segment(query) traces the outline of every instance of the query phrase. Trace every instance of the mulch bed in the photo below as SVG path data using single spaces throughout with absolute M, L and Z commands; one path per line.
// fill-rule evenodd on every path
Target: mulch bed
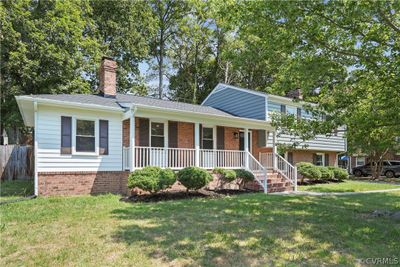
M 219 198 L 227 196 L 234 195 L 250 193 L 255 192 L 250 190 L 237 190 L 229 189 L 211 190 L 201 189 L 197 191 L 188 191 L 190 192 L 182 191 L 164 191 L 153 194 L 132 195 L 132 196 L 121 198 L 121 201 L 130 202 L 156 202 L 174 200 L 188 199 L 197 198 Z
M 299 179 L 298 184 L 299 185 L 311 185 L 318 184 L 335 183 L 340 183 L 345 181 L 343 180 L 330 179 L 326 180 L 319 180 L 305 179 L 303 183 L 301 183 Z

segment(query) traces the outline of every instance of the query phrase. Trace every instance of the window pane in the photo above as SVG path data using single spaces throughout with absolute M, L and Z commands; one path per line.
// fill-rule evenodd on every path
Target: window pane
M 164 123 L 156 123 L 152 122 L 151 125 L 151 135 L 165 136 L 164 135 Z
M 76 135 L 94 136 L 95 134 L 95 123 L 94 121 L 82 120 L 77 120 L 77 124 Z
M 319 166 L 323 166 L 323 155 L 321 155 L 317 154 L 316 157 L 316 165 Z
M 152 136 L 151 139 L 151 146 L 154 147 L 164 147 L 164 137 Z
M 76 151 L 79 152 L 95 152 L 95 137 L 87 137 L 77 136 L 76 139 Z
M 213 139 L 213 128 L 203 128 L 203 139 Z
M 203 149 L 213 149 L 213 141 L 211 140 L 203 140 Z

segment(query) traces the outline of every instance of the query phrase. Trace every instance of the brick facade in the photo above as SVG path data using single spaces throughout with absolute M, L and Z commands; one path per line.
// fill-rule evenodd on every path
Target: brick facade
M 99 194 L 104 193 L 127 194 L 128 190 L 127 183 L 129 172 L 121 171 L 101 171 L 97 172 L 42 172 L 38 173 L 39 195 L 45 196 L 62 195 L 76 195 Z
M 224 149 L 227 150 L 239 150 L 239 138 L 235 138 L 235 133 L 239 134 L 240 128 L 238 128 L 224 127 Z
M 196 126 L 192 123 L 180 122 L 178 122 L 178 131 L 177 129 L 178 137 L 178 148 L 194 148 L 194 126 Z
M 312 151 L 305 150 L 294 150 L 292 151 L 293 155 L 293 163 L 295 164 L 299 162 L 313 162 L 313 154 L 316 153 L 320 153 L 329 154 L 329 165 L 332 166 L 336 166 L 337 164 L 337 153 L 335 152 Z

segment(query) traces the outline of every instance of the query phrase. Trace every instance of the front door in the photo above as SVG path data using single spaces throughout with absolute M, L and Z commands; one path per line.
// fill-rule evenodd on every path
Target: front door
M 239 135 L 239 150 L 244 151 L 244 132 L 240 132 Z M 248 148 L 249 152 L 251 152 L 252 136 L 250 131 L 248 134 L 248 140 L 249 140 L 248 144 Z

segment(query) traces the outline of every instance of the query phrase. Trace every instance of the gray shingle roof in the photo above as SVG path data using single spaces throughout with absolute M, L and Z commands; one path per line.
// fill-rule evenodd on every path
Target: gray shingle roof
M 177 110 L 180 111 L 200 113 L 220 116 L 235 117 L 230 114 L 214 108 L 213 107 L 197 105 L 173 101 L 163 100 L 158 99 L 149 97 L 145 97 L 137 96 L 126 94 L 117 94 L 116 98 L 107 98 L 100 95 L 80 94 L 59 94 L 55 95 L 47 94 L 43 94 L 41 95 L 33 95 L 30 97 L 36 98 L 54 100 L 76 103 L 89 104 L 99 105 L 107 107 L 119 108 L 123 109 L 123 104 L 129 103 L 146 106 Z

